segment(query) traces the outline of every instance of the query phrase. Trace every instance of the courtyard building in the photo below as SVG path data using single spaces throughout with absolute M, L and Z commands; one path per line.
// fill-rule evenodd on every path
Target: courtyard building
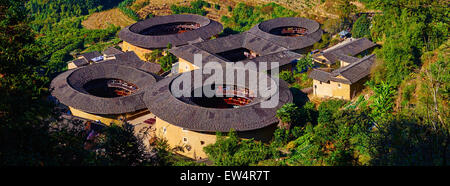
M 196 70 L 172 76 L 159 81 L 144 94 L 144 101 L 149 111 L 156 116 L 156 121 L 153 127 L 155 137 L 166 139 L 171 147 L 178 147 L 183 150 L 178 151 L 180 154 L 194 159 L 208 158 L 203 149 L 205 146 L 215 143 L 216 139 L 216 132 L 228 133 L 232 129 L 236 131 L 239 137 L 248 139 L 252 138 L 259 141 L 267 142 L 272 139 L 273 133 L 276 128 L 279 121 L 276 116 L 276 112 L 283 104 L 292 102 L 293 98 L 287 83 L 281 80 L 277 84 L 272 77 L 266 76 L 268 81 L 274 84 L 277 89 L 272 94 L 265 96 L 258 95 L 250 89 L 249 85 L 250 81 L 240 82 L 236 76 L 232 83 L 227 82 L 222 84 L 210 83 L 209 84 L 205 81 L 214 74 L 202 75 L 201 79 L 203 83 L 198 86 L 192 82 L 190 87 L 185 87 L 191 94 L 187 96 L 176 97 L 173 90 L 167 85 L 172 85 L 177 79 L 186 78 L 190 81 L 194 80 Z M 279 102 L 276 102 L 273 108 L 262 108 L 261 103 L 275 97 L 279 97 Z M 196 90 L 204 89 L 206 87 L 211 88 L 212 97 L 203 94 L 197 98 L 193 95 Z M 250 71 L 248 69 L 236 68 L 245 71 L 246 77 L 248 77 Z
M 308 76 L 313 79 L 313 92 L 314 96 L 325 98 L 337 98 L 342 99 L 349 100 L 353 98 L 364 88 L 364 84 L 368 79 L 372 66 L 375 60 L 375 55 L 373 54 L 364 57 L 355 62 L 332 71 L 328 73 L 326 70 L 314 69 Z
M 190 41 L 201 40 L 207 40 L 221 32 L 223 27 L 220 23 L 202 16 L 190 14 L 173 14 L 175 15 L 159 16 L 144 20 L 123 28 L 118 34 L 119 38 L 123 40 L 122 51 L 133 51 L 143 60 L 145 60 L 145 55 L 150 53 L 156 49 L 165 49 L 169 43 L 173 46 L 180 46 L 189 44 Z
M 360 39 L 349 38 L 340 43 L 329 48 L 321 52 L 312 55 L 314 62 L 330 67 L 338 62 L 341 67 L 355 62 L 359 60 L 359 58 L 353 57 L 364 52 L 376 46 L 377 45 L 366 38 L 358 38 Z
M 78 117 L 103 123 L 107 125 L 114 123 L 120 123 L 126 120 L 131 120 L 136 117 L 148 112 L 142 101 L 142 96 L 147 87 L 155 83 L 160 77 L 149 72 L 132 67 L 126 63 L 114 62 L 117 60 L 110 60 L 107 62 L 99 63 L 86 66 L 66 71 L 62 73 L 53 79 L 51 85 L 51 92 L 53 96 L 57 98 L 59 102 L 69 107 L 71 114 Z

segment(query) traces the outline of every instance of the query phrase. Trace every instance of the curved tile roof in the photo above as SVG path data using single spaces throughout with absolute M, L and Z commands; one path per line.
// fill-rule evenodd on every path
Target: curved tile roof
M 172 15 L 155 17 L 142 21 L 138 22 L 123 29 L 119 32 L 118 36 L 123 40 L 129 43 L 139 47 L 151 49 L 158 48 L 165 48 L 169 42 L 174 46 L 178 46 L 188 44 L 188 42 L 199 39 L 207 39 L 221 32 L 224 27 L 219 23 L 202 16 L 190 14 L 174 14 Z M 173 23 L 177 22 L 194 22 L 200 24 L 200 27 L 194 30 L 182 33 L 177 34 L 161 35 L 148 35 L 138 34 L 142 31 L 153 26 L 164 24 Z
M 51 89 L 51 94 L 58 99 L 61 103 L 86 112 L 96 114 L 119 114 L 133 112 L 145 108 L 145 105 L 142 100 L 142 95 L 147 88 L 156 82 L 156 75 L 151 74 L 134 68 L 120 65 L 104 63 L 99 63 L 67 71 L 62 73 L 52 80 L 50 87 Z M 107 78 L 120 79 L 135 84 L 139 89 L 134 93 L 130 95 L 121 97 L 109 98 L 95 96 L 90 94 L 84 90 L 83 85 L 92 80 Z
M 253 59 L 243 60 L 243 62 L 253 61 L 257 63 L 261 61 L 266 62 L 281 62 L 280 66 L 288 63 L 297 58 L 301 58 L 301 55 L 290 51 L 285 48 L 267 40 L 259 37 L 253 34 L 247 32 L 245 33 L 237 34 L 206 41 L 178 47 L 175 47 L 169 50 L 173 54 L 178 57 L 188 61 L 192 63 L 194 62 L 194 54 L 202 54 L 202 62 L 206 63 L 211 61 L 223 63 L 230 62 L 230 61 L 221 56 L 216 53 L 218 53 L 235 49 L 240 48 L 246 48 L 256 52 L 260 55 L 260 56 Z
M 348 65 L 335 70 L 331 72 L 331 73 L 320 70 L 314 69 L 308 76 L 308 77 L 324 82 L 333 81 L 340 82 L 346 84 L 352 84 L 369 75 L 373 64 L 376 58 L 375 54 L 371 54 L 362 58 L 355 62 Z M 346 79 L 338 78 L 336 77 L 338 76 L 342 76 Z
M 157 74 L 161 71 L 161 67 L 160 64 L 142 61 L 133 51 L 129 51 L 129 52 L 120 53 L 115 55 L 115 59 L 109 60 L 103 62 L 101 63 L 106 63 L 117 64 L 131 67 L 148 72 L 152 73 Z
M 287 17 L 283 18 L 278 18 L 265 21 L 258 24 L 252 28 L 247 32 L 249 32 L 273 42 L 290 50 L 302 49 L 303 48 L 308 47 L 319 41 L 323 32 L 320 28 L 319 23 L 309 19 L 298 17 Z M 305 36 L 292 37 L 284 36 L 277 35 L 269 33 L 270 30 L 281 27 L 288 27 L 291 26 L 306 28 L 307 32 Z
M 203 107 L 187 100 L 188 98 L 176 98 L 172 93 L 170 89 L 172 82 L 178 78 L 193 76 L 196 70 L 167 78 L 160 81 L 148 89 L 144 95 L 144 101 L 148 109 L 159 118 L 167 122 L 183 128 L 195 131 L 210 132 L 228 132 L 232 128 L 238 131 L 248 131 L 262 128 L 278 122 L 276 115 L 276 110 L 286 103 L 291 102 L 293 98 L 286 82 L 280 80 L 277 87 L 277 91 L 273 95 L 279 94 L 279 100 L 278 105 L 274 108 L 261 108 L 261 102 L 267 98 L 257 97 L 248 105 L 242 106 L 238 108 L 226 108 L 224 109 Z M 212 75 L 203 75 L 202 80 L 204 81 Z M 197 89 L 193 82 L 190 90 Z M 274 79 L 269 77 L 270 81 Z M 245 84 L 248 86 L 248 80 Z M 248 70 L 245 72 L 248 74 Z

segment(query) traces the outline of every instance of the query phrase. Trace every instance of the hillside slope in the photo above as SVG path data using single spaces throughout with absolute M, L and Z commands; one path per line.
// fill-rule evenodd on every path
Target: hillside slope
M 113 8 L 115 9 L 112 9 L 100 12 L 94 13 L 87 18 L 87 19 L 82 22 L 83 27 L 87 28 L 88 29 L 103 29 L 107 28 L 110 24 L 112 24 L 116 26 L 124 27 L 129 25 L 135 22 L 135 21 L 123 13 L 117 8 Z

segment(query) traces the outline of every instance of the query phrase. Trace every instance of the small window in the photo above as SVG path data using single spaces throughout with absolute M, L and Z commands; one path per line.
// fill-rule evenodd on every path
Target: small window
M 341 88 L 341 84 L 339 82 L 338 87 L 339 88 Z
M 200 141 L 200 144 L 203 145 L 206 143 L 204 141 Z
M 183 142 L 186 143 L 188 142 L 188 139 L 185 137 L 183 137 Z
M 320 83 L 321 84 L 322 84 L 321 80 Z
M 167 131 L 167 128 L 165 127 L 163 127 L 163 134 L 165 135 Z
M 317 85 L 313 85 L 315 86 L 313 87 L 317 89 Z

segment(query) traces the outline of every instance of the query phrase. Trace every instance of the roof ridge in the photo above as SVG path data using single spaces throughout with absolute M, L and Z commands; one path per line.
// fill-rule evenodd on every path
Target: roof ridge
M 264 40 L 281 48 L 285 50 L 282 51 L 288 50 L 290 50 L 286 48 L 274 42 L 259 36 L 255 34 L 251 33 L 247 31 L 242 33 L 243 34 L 248 34 L 253 36 Z M 244 38 L 247 39 L 247 37 Z
M 340 49 L 352 43 L 359 41 L 363 39 L 368 39 L 364 37 L 362 38 L 358 38 L 354 40 L 343 44 L 335 48 L 329 49 L 331 50 L 324 52 L 327 53 L 334 52 L 335 50 Z
M 346 66 L 336 70 L 337 72 L 338 70 L 338 75 L 341 75 L 343 71 L 344 72 L 348 70 L 349 69 L 350 69 L 356 65 L 360 64 L 365 61 L 368 60 L 374 56 L 375 56 L 375 54 L 371 54 L 371 55 L 364 56 L 364 57 L 357 61 Z M 334 70 L 333 72 L 335 72 Z

